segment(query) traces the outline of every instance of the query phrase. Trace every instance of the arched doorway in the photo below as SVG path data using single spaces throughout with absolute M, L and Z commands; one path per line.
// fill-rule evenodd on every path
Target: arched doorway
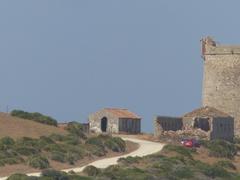
M 107 127 L 108 121 L 106 117 L 105 117 L 101 119 L 101 128 L 102 132 L 106 132 L 107 131 Z

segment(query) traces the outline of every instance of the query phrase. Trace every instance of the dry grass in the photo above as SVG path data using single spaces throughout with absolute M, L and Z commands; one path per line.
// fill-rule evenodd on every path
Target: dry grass
M 54 133 L 59 134 L 65 134 L 68 133 L 64 130 L 56 127 L 43 124 L 34 122 L 29 120 L 25 120 L 20 118 L 10 116 L 9 114 L 4 113 L 0 113 L 0 138 L 7 136 L 9 136 L 15 139 L 23 137 L 26 137 L 37 138 L 41 136 L 47 136 Z

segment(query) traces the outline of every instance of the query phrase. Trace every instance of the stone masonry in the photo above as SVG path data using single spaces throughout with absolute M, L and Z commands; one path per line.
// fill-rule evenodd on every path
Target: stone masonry
M 233 46 L 219 45 L 214 42 L 210 37 L 208 37 L 202 40 L 202 56 L 204 60 L 204 67 L 203 90 L 203 106 L 210 106 L 220 110 L 227 113 L 232 116 L 235 120 L 235 135 L 240 135 L 240 46 Z

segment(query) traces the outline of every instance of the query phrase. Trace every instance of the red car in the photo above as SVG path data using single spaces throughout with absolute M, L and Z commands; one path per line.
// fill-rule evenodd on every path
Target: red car
M 183 139 L 181 142 L 181 143 L 183 146 L 191 148 L 196 147 L 200 147 L 200 143 L 195 139 Z

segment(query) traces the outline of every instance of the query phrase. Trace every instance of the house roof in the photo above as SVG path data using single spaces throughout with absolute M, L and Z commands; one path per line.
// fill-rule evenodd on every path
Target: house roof
M 122 118 L 137 119 L 141 119 L 141 117 L 136 114 L 132 112 L 127 109 L 115 108 L 105 108 L 104 110 L 114 115 L 115 116 L 117 116 L 118 118 Z
M 207 106 L 203 107 L 202 107 L 195 110 L 191 112 L 184 115 L 183 117 L 195 117 L 199 116 L 204 117 L 230 117 L 229 115 L 215 108 Z

